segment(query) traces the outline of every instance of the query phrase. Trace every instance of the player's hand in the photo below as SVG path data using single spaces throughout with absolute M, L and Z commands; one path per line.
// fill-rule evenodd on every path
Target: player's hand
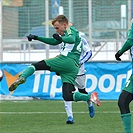
M 38 40 L 38 36 L 30 34 L 28 37 L 27 35 L 28 41 L 32 41 L 32 39 L 37 40 Z
M 56 33 L 54 35 L 53 33 L 53 38 L 54 38 L 60 42 L 62 42 L 62 39 L 60 35 Z
M 115 57 L 117 61 L 121 61 L 121 60 L 120 56 L 123 54 L 120 54 L 119 50 L 115 55 Z

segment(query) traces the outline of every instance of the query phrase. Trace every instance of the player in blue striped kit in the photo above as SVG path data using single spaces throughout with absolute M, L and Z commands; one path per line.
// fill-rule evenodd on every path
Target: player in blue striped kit
M 91 57 L 92 55 L 92 51 L 89 44 L 88 43 L 85 38 L 81 37 L 83 44 L 83 50 L 80 57 L 80 66 L 78 74 L 76 80 L 76 87 L 77 87 L 79 92 L 86 94 L 88 94 L 85 89 L 85 77 L 86 79 L 85 72 L 86 72 L 84 68 L 84 63 L 88 61 Z M 66 121 L 67 124 L 73 124 L 74 122 L 72 108 L 72 101 L 64 101 L 66 113 L 67 113 L 67 117 L 68 117 Z M 95 115 L 95 112 L 94 107 L 92 102 L 87 102 L 88 108 L 89 110 L 89 114 L 91 118 Z

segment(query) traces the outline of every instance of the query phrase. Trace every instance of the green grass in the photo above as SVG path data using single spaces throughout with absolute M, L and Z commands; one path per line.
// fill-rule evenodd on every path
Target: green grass
M 37 100 L 34 100 L 30 101 L 0 101 L 0 133 L 122 133 L 123 131 L 123 127 L 120 116 L 119 110 L 117 105 L 117 101 L 102 101 L 102 103 L 100 107 L 95 106 L 96 113 L 94 117 L 95 118 L 90 118 L 88 112 L 87 108 L 87 104 L 84 102 L 73 102 L 73 106 L 74 116 L 75 123 L 71 125 L 67 125 L 65 122 L 67 117 L 64 108 L 64 102 L 62 101 Z M 131 110 L 133 111 L 133 105 L 130 105 Z

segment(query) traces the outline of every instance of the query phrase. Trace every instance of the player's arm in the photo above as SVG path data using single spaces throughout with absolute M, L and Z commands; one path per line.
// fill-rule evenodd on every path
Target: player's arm
M 124 43 L 123 47 L 119 50 L 119 52 L 121 55 L 128 50 L 133 46 L 133 39 L 126 39 L 128 40 Z
M 75 36 L 76 35 L 72 34 L 65 36 L 61 36 L 57 33 L 55 33 L 54 35 L 53 33 L 53 38 L 54 38 L 61 43 L 62 42 L 71 44 L 75 43 Z
M 74 34 L 70 34 L 67 36 L 63 36 L 62 38 L 62 42 L 71 44 L 75 43 L 75 35 Z
M 121 49 L 115 54 L 115 56 L 116 60 L 121 61 L 121 60 L 120 56 L 125 52 L 130 49 L 133 45 L 133 28 L 132 30 L 133 24 L 133 18 L 131 21 L 131 26 L 128 32 L 128 38 Z
M 57 45 L 61 43 L 57 40 L 53 38 L 47 38 L 34 35 L 29 34 L 31 35 L 27 36 L 28 40 L 28 41 L 32 41 L 32 39 L 35 40 L 37 40 L 45 43 L 51 45 Z
M 53 38 L 50 38 L 38 37 L 38 40 L 47 44 L 52 45 L 56 45 L 60 44 L 60 42 Z
M 59 41 L 62 42 L 71 44 L 75 43 L 76 37 L 75 38 L 76 34 L 75 36 L 76 32 L 75 34 L 71 29 L 72 28 L 68 28 L 66 31 L 66 35 L 62 36 L 61 36 L 57 33 L 53 34 L 53 38 L 54 38 Z
M 85 52 L 83 56 L 80 60 L 80 63 L 81 65 L 88 61 L 92 56 L 92 50 Z
M 124 44 L 123 46 L 115 55 L 116 60 L 121 61 L 121 60 L 120 56 L 125 52 L 130 49 L 133 45 L 133 39 L 127 39 L 127 40 Z
M 81 37 L 83 45 L 83 55 L 81 59 L 80 60 L 80 64 L 83 64 L 89 60 L 92 56 L 92 51 L 90 47 L 90 46 L 85 38 Z

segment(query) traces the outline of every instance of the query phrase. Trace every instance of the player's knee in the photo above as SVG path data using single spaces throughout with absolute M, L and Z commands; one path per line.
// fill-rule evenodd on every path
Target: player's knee
M 73 85 L 69 83 L 63 83 L 63 85 L 62 96 L 65 101 L 73 101 L 73 95 L 72 91 L 76 90 L 75 89 Z
M 119 99 L 118 102 L 118 106 L 122 114 L 125 113 L 128 107 L 127 106 L 124 102 L 123 100 Z
M 31 65 L 33 65 L 36 69 L 37 70 L 50 70 L 50 65 L 49 67 L 43 59 L 42 61 L 40 61 L 36 63 L 32 63 Z
M 118 107 L 121 108 L 123 108 L 121 107 L 125 104 L 124 103 L 122 96 L 122 93 L 121 93 L 118 99 Z
M 118 106 L 120 109 L 123 105 L 122 101 L 119 99 L 118 102 Z
M 71 97 L 68 95 L 69 96 L 64 95 L 62 96 L 65 101 L 73 101 Z
M 63 92 L 62 96 L 65 101 L 73 101 L 73 94 L 64 94 Z

